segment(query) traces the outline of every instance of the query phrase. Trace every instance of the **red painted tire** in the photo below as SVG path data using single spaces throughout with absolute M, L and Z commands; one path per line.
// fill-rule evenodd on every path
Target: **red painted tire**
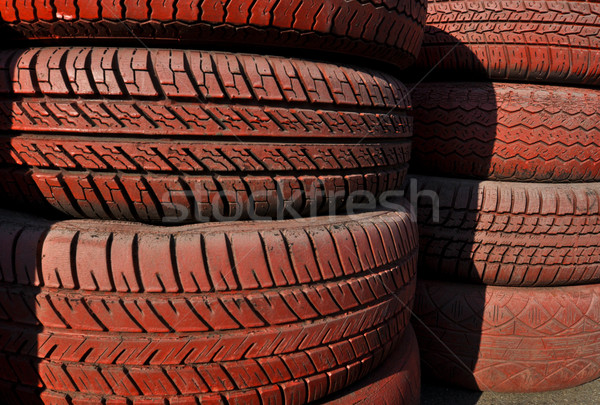
M 54 209 L 77 218 L 114 219 L 156 223 L 291 217 L 341 210 L 351 194 L 364 191 L 376 195 L 400 187 L 406 174 L 413 120 L 407 114 L 411 103 L 405 86 L 390 75 L 364 69 L 286 58 L 214 52 L 120 48 L 69 48 L 59 47 L 0 52 L 0 125 L 5 130 L 0 140 L 0 189 L 7 197 L 25 202 L 36 201 L 51 205 Z
M 206 45 L 261 46 L 271 51 L 275 48 L 297 48 L 342 53 L 379 59 L 405 67 L 412 63 L 421 46 L 426 10 L 426 0 L 232 0 L 149 0 L 142 3 L 134 0 L 113 1 L 71 0 L 67 1 L 31 2 L 0 2 L 0 14 L 2 18 L 2 37 L 11 40 L 44 40 L 50 44 L 69 40 L 105 42 L 109 41 L 139 46 L 140 41 L 150 45 Z
M 412 92 L 415 120 L 415 135 L 413 139 L 413 151 L 412 168 L 416 173 L 457 177 L 513 181 L 558 182 L 600 181 L 600 127 L 600 90 L 539 85 L 500 83 L 423 83 Z
M 472 80 L 474 72 L 493 79 L 600 86 L 600 4 L 593 1 L 560 1 L 536 0 L 525 2 L 518 0 L 473 0 L 469 1 L 436 1 L 429 4 L 426 32 L 422 51 L 419 57 L 419 66 L 428 69 L 436 65 L 436 69 L 446 81 L 451 74 Z
M 321 404 L 334 405 L 420 405 L 420 387 L 421 383 L 419 350 L 417 340 L 413 328 L 409 325 L 402 340 L 382 366 L 377 369 L 372 375 L 361 382 L 349 387 L 344 391 L 333 397 L 325 399 Z
M 417 187 L 409 185 L 407 190 L 413 200 L 416 192 L 425 194 L 420 200 L 418 208 L 420 239 L 420 263 L 421 275 L 431 278 L 457 280 L 490 285 L 513 286 L 554 286 L 595 283 L 600 282 L 600 183 L 556 184 L 496 182 L 414 176 Z M 437 194 L 439 203 L 439 222 L 434 216 L 438 209 L 431 202 Z
M 42 389 L 44 403 L 150 401 L 175 404 L 218 401 L 222 403 L 306 403 L 337 391 L 366 375 L 387 356 L 407 325 L 414 294 L 417 251 L 416 226 L 406 212 L 378 211 L 358 215 L 269 222 L 242 222 L 165 228 L 131 223 L 81 220 L 53 223 L 3 210 L 0 214 L 1 261 L 0 310 L 0 378 L 3 387 Z
M 456 284 L 433 281 L 419 281 L 415 303 L 415 316 L 424 323 L 414 322 L 420 346 L 424 371 L 448 382 L 474 390 L 504 392 L 537 392 L 563 389 L 580 385 L 600 377 L 600 285 L 592 285 L 546 288 L 487 287 L 465 284 Z

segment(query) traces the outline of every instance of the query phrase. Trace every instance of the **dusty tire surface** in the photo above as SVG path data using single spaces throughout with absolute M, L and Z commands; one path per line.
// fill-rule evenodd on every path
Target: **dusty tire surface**
M 288 58 L 214 52 L 128 48 L 52 47 L 0 52 L 0 125 L 4 130 L 0 140 L 2 162 L 0 192 L 18 201 L 43 203 L 75 218 L 112 219 L 154 223 L 171 222 L 202 222 L 227 219 L 286 218 L 291 211 L 301 216 L 338 210 L 354 192 L 368 192 L 374 195 L 400 187 L 406 172 L 412 133 L 412 118 L 408 114 L 410 102 L 406 87 L 392 76 L 370 70 Z
M 420 389 L 421 381 L 419 348 L 413 328 L 409 325 L 402 340 L 396 347 L 387 360 L 367 378 L 349 387 L 344 391 L 321 402 L 322 405 L 369 405 L 373 404 L 384 405 L 420 405 Z
M 418 63 L 423 68 L 431 68 L 439 62 L 435 70 L 447 80 L 451 75 L 472 78 L 474 73 L 493 79 L 596 86 L 600 84 L 600 4 L 593 1 L 555 1 L 537 0 L 525 2 L 514 0 L 505 1 L 493 0 L 477 1 L 437 1 L 429 3 L 427 23 L 423 46 Z
M 53 1 L 43 3 L 13 2 L 4 1 L 0 3 L 3 37 L 21 41 L 42 40 L 49 44 L 71 40 L 132 44 L 137 45 L 141 41 L 150 46 L 154 44 L 178 45 L 217 45 L 222 48 L 227 45 L 310 49 L 328 52 L 336 52 L 379 59 L 405 67 L 412 63 L 421 46 L 427 3 L 421 0 L 260 0 L 256 1 L 190 0 L 149 1 L 142 3 L 133 0 L 92 2 L 87 0 Z
M 132 223 L 83 220 L 64 221 L 55 223 L 6 211 L 1 212 L 2 263 L 0 339 L 1 382 L 15 392 L 41 390 L 44 403 L 120 401 L 150 401 L 173 404 L 200 402 L 204 403 L 309 402 L 344 388 L 366 375 L 385 358 L 405 331 L 414 297 L 417 251 L 416 225 L 405 212 L 378 211 L 350 216 L 312 218 L 290 221 L 221 223 L 166 228 Z
M 600 285 L 590 285 L 547 288 L 521 288 L 482 286 L 419 280 L 415 302 L 415 314 L 431 331 L 427 331 L 418 321 L 414 324 L 421 350 L 424 372 L 431 373 L 441 379 L 470 389 L 501 392 L 537 392 L 563 389 L 580 385 L 600 377 Z M 448 347 L 443 347 L 440 340 Z
M 600 148 L 600 90 L 528 84 L 463 82 L 457 83 L 422 83 L 411 94 L 413 101 L 415 121 L 414 126 L 412 169 L 415 173 L 507 181 L 556 182 L 588 182 L 600 180 L 600 157 L 597 152 Z
M 554 286 L 596 283 L 600 281 L 600 247 L 598 243 L 600 230 L 600 184 L 594 183 L 555 184 L 481 181 L 419 176 L 409 176 L 417 181 L 417 187 L 407 188 L 409 194 L 425 192 L 439 196 L 439 218 L 434 218 L 435 209 L 431 196 L 420 198 L 418 213 L 420 240 L 420 268 L 424 277 L 501 286 Z

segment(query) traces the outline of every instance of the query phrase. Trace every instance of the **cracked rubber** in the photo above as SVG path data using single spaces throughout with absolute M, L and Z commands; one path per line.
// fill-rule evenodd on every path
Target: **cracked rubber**
M 525 84 L 467 82 L 463 83 L 421 83 L 412 93 L 415 121 L 411 169 L 414 173 L 509 181 L 556 182 L 591 182 L 600 180 L 600 156 L 597 152 L 600 148 L 600 91 L 591 89 Z
M 600 284 L 547 288 L 529 288 L 489 287 L 419 280 L 415 302 L 415 316 L 424 323 L 414 322 L 419 343 L 424 373 L 431 374 L 442 380 L 473 390 L 503 392 L 540 392 L 571 388 L 597 379 L 600 375 Z
M 149 46 L 160 44 L 169 47 L 185 45 L 196 48 L 201 45 L 224 47 L 229 46 L 261 46 L 265 49 L 292 48 L 341 53 L 378 59 L 404 67 L 413 63 L 421 45 L 426 14 L 426 1 L 422 0 L 172 0 L 165 1 L 107 0 L 96 1 L 82 0 L 50 1 L 44 2 L 0 2 L 3 38 L 22 41 L 41 40 L 48 44 L 68 41 L 133 44 L 139 46 L 140 41 Z
M 52 47 L 0 52 L 0 124 L 5 130 L 0 138 L 0 192 L 20 202 L 40 202 L 75 218 L 113 219 L 155 223 L 290 217 L 294 212 L 302 216 L 339 211 L 352 193 L 368 192 L 374 195 L 401 187 L 409 161 L 412 118 L 407 114 L 411 103 L 405 86 L 392 76 L 370 70 L 288 58 L 214 52 L 130 48 Z
M 390 355 L 386 361 L 366 379 L 349 387 L 344 391 L 319 403 L 323 405 L 369 405 L 373 404 L 384 405 L 420 405 L 420 389 L 421 381 L 419 348 L 413 328 L 409 325 L 402 340 Z
M 517 0 L 491 0 L 477 1 L 436 1 L 429 3 L 426 31 L 423 47 L 418 63 L 421 68 L 429 69 L 435 66 L 435 71 L 446 80 L 452 77 L 463 77 L 472 80 L 474 74 L 493 79 L 548 83 L 585 85 L 594 86 L 600 85 L 600 3 L 592 1 L 555 1 L 537 0 L 525 2 Z
M 420 236 L 420 273 L 424 278 L 445 279 L 502 286 L 553 286 L 600 283 L 600 247 L 599 243 L 600 225 L 600 183 L 549 184 L 539 183 L 520 183 L 466 180 L 420 176 L 410 176 L 417 181 L 417 187 L 406 186 L 410 199 L 415 199 L 415 192 L 422 193 L 418 205 L 418 217 Z M 439 197 L 439 223 L 433 216 L 438 210 L 432 203 L 431 192 Z
M 409 319 L 416 279 L 417 230 L 407 211 L 373 211 L 357 215 L 268 222 L 217 223 L 166 228 L 125 222 L 73 220 L 54 223 L 8 211 L 0 211 L 1 258 L 0 269 L 0 385 L 13 392 L 41 393 L 44 403 L 150 401 L 168 404 L 219 403 L 308 403 L 344 388 L 366 375 L 386 358 L 403 334 Z

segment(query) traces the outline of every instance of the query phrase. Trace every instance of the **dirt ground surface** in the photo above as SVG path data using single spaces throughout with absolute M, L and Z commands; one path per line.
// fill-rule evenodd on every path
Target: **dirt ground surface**
M 422 388 L 422 397 L 421 405 L 520 405 L 545 405 L 560 404 L 583 405 L 594 405 L 600 403 L 600 380 L 595 381 L 575 388 L 559 391 L 540 393 L 517 394 L 483 393 L 448 387 L 436 382 L 430 381 L 424 381 Z

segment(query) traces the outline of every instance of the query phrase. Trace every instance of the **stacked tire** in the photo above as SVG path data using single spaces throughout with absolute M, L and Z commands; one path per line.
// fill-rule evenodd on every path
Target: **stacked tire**
M 487 1 L 447 1 L 430 3 L 425 40 L 419 63 L 421 70 L 433 74 L 414 91 L 415 127 L 412 186 L 407 189 L 419 201 L 420 255 L 420 280 L 415 307 L 416 325 L 425 369 L 440 379 L 475 390 L 510 392 L 548 391 L 576 386 L 600 377 L 600 166 L 600 92 L 594 87 L 600 82 L 600 42 L 600 5 L 592 2 L 535 0 L 531 2 Z
M 377 60 L 402 68 L 412 65 L 421 46 L 426 9 L 418 0 L 212 1 L 91 2 L 75 0 L 66 2 L 0 3 L 3 36 L 21 48 L 0 50 L 0 193 L 5 209 L 0 210 L 0 392 L 9 404 L 253 404 L 360 403 L 371 398 L 407 405 L 419 402 L 420 371 L 416 338 L 409 321 L 415 293 L 418 238 L 416 222 L 408 210 L 372 207 L 358 214 L 346 208 L 402 187 L 408 167 L 413 127 L 408 90 L 395 76 L 342 62 L 349 57 Z M 235 52 L 251 45 L 257 54 Z

